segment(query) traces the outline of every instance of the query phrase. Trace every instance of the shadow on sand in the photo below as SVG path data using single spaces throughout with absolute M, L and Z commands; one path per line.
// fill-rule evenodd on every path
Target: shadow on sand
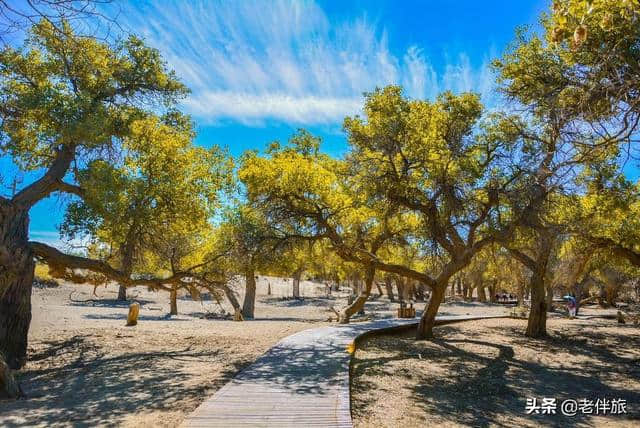
M 28 398 L 23 400 L 0 402 L 0 425 L 7 427 L 24 426 L 50 426 L 64 423 L 73 426 L 93 426 L 100 425 L 115 426 L 131 413 L 163 409 L 171 410 L 189 401 L 195 408 L 196 401 L 224 384 L 239 370 L 248 365 L 251 361 L 240 361 L 228 365 L 228 369 L 209 378 L 207 382 L 189 385 L 186 381 L 192 374 L 181 372 L 179 364 L 170 361 L 200 361 L 205 362 L 224 357 L 219 350 L 197 351 L 186 345 L 181 350 L 156 352 L 133 352 L 116 356 L 103 355 L 101 348 L 83 336 L 75 336 L 67 340 L 46 342 L 47 350 L 31 355 L 31 360 L 38 361 L 48 358 L 62 359 L 65 363 L 37 370 L 29 370 L 18 374 Z M 20 415 L 21 421 L 2 417 L 9 412 Z
M 560 427 L 573 426 L 594 426 L 593 415 L 579 413 L 574 416 L 563 416 L 559 407 L 556 415 L 525 415 L 526 398 L 535 397 L 540 401 L 543 397 L 556 398 L 558 405 L 565 399 L 578 399 L 619 398 L 626 400 L 628 415 L 609 415 L 611 422 L 621 422 L 633 425 L 630 420 L 640 421 L 640 391 L 616 387 L 620 381 L 629 378 L 640 379 L 640 359 L 622 356 L 614 351 L 616 344 L 625 343 L 625 348 L 640 348 L 640 338 L 636 335 L 625 335 L 623 331 L 631 326 L 622 326 L 622 333 L 615 335 L 606 335 L 595 332 L 584 332 L 579 339 L 559 333 L 547 340 L 535 340 L 524 338 L 520 329 L 501 329 L 502 333 L 510 337 L 510 343 L 517 347 L 527 347 L 534 351 L 544 349 L 551 352 L 556 350 L 591 359 L 590 363 L 572 367 L 570 360 L 559 368 L 516 358 L 513 346 L 472 339 L 450 340 L 435 339 L 426 354 L 407 334 L 398 339 L 404 342 L 400 347 L 392 340 L 369 341 L 366 346 L 389 357 L 356 360 L 354 364 L 354 388 L 365 390 L 378 386 L 358 377 L 366 372 L 367 376 L 389 376 L 405 378 L 412 387 L 410 405 L 421 409 L 426 414 L 439 415 L 450 424 L 479 427 L 496 426 L 510 427 L 509 419 L 524 418 L 532 425 Z M 438 361 L 439 367 L 446 367 L 447 378 L 439 378 L 422 370 L 394 370 L 392 362 L 415 359 L 421 351 L 420 358 Z M 357 401 L 354 397 L 353 406 L 361 414 L 365 414 L 373 403 L 367 400 Z M 457 328 L 452 326 L 438 327 L 441 338 Z M 483 348 L 482 354 L 464 350 L 465 344 Z M 412 363 L 411 367 L 417 367 L 419 363 Z

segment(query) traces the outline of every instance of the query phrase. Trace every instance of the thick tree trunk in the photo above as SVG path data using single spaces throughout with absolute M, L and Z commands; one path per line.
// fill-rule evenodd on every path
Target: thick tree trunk
M 300 294 L 300 282 L 303 271 L 299 269 L 294 272 L 293 279 L 293 297 L 297 299 L 301 297 Z
M 245 319 L 253 319 L 254 315 L 256 292 L 255 270 L 249 268 L 245 274 L 245 294 L 243 303 L 242 314 Z
M 170 314 L 172 315 L 176 315 L 178 314 L 177 305 L 177 289 L 173 288 L 170 292 Z
M 390 301 L 392 302 L 395 300 L 393 290 L 393 286 L 392 279 L 389 275 L 385 276 L 385 287 L 387 295 Z
M 430 300 L 421 317 L 416 334 L 416 339 L 420 340 L 425 339 L 433 338 L 433 329 L 440 304 L 442 303 L 447 285 L 446 283 L 442 284 L 437 284 L 432 290 Z
M 367 268 L 365 274 L 365 279 L 364 290 L 359 294 L 355 300 L 341 311 L 339 317 L 339 324 L 345 324 L 349 323 L 350 319 L 354 314 L 359 312 L 363 309 L 365 304 L 367 300 L 370 295 L 372 287 L 375 274 L 375 269 L 371 268 Z
M 461 278 L 457 278 L 456 283 L 456 293 L 457 295 L 461 295 L 462 293 L 462 280 Z
M 0 350 L 8 367 L 13 370 L 23 367 L 27 359 L 27 339 L 31 316 L 31 292 L 34 274 L 35 264 L 32 254 L 28 246 L 28 231 L 29 219 L 27 210 L 20 210 L 9 204 L 3 204 L 0 208 Z
M 545 295 L 544 272 L 545 271 L 538 268 L 532 275 L 530 283 L 531 295 L 531 305 L 527 328 L 526 332 L 526 336 L 534 338 L 542 337 L 546 336 L 546 327 L 547 311 Z
M 117 300 L 120 301 L 126 301 L 127 299 L 127 289 L 125 286 L 121 285 L 120 284 L 118 291 L 118 295 Z

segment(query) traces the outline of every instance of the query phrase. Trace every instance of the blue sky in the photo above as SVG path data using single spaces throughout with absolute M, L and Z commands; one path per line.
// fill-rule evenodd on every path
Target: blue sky
M 234 156 L 247 149 L 261 148 L 274 139 L 285 140 L 298 128 L 304 127 L 324 138 L 324 151 L 337 155 L 342 154 L 347 146 L 340 127 L 344 116 L 358 113 L 362 103 L 362 93 L 387 84 L 402 84 L 409 97 L 430 98 L 445 89 L 480 92 L 488 106 L 497 102 L 491 92 L 493 77 L 488 67 L 490 61 L 501 53 L 513 37 L 515 26 L 535 25 L 539 14 L 548 7 L 548 0 L 488 1 L 386 1 L 378 0 L 332 1 L 186 1 L 157 0 L 153 1 L 116 1 L 107 12 L 119 11 L 118 21 L 122 28 L 145 38 L 148 43 L 161 51 L 170 66 L 193 91 L 182 107 L 197 123 L 197 144 L 226 146 Z M 57 239 L 56 226 L 61 221 L 64 202 L 53 196 L 32 209 L 31 238 L 52 242 Z M 7 161 L 0 159 L 0 167 L 6 171 Z

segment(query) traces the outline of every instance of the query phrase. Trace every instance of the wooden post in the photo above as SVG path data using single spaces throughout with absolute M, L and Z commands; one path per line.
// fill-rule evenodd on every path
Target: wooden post
M 137 325 L 138 318 L 140 306 L 139 303 L 132 303 L 129 307 L 129 311 L 127 319 L 127 326 L 133 326 Z

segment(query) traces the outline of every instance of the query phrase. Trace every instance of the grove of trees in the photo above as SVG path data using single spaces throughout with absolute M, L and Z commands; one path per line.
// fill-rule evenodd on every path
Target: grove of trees
M 552 9 L 541 18 L 542 34 L 519 29 L 511 46 L 493 64 L 501 104 L 488 110 L 477 94 L 444 92 L 432 100 L 410 99 L 398 85 L 374 88 L 364 95 L 362 113 L 343 119 L 348 152 L 337 159 L 322 152 L 321 139 L 301 129 L 285 143 L 273 142 L 262 151 L 249 151 L 236 160 L 215 144 L 209 150 L 195 144 L 193 120 L 179 111 L 179 102 L 189 92 L 156 51 L 135 35 L 112 41 L 82 35 L 67 21 L 36 20 L 22 46 L 5 46 L 0 52 L 0 153 L 19 169 L 40 176 L 8 196 L 0 196 L 0 356 L 12 370 L 21 368 L 27 360 L 27 337 L 31 316 L 31 291 L 36 260 L 48 265 L 53 276 L 80 283 L 101 284 L 114 281 L 121 285 L 120 298 L 126 299 L 126 288 L 141 285 L 168 292 L 172 312 L 177 312 L 176 294 L 181 288 L 196 296 L 205 291 L 230 302 L 238 318 L 253 319 L 257 273 L 272 273 L 294 278 L 293 297 L 300 298 L 299 283 L 305 272 L 332 284 L 354 277 L 362 284 L 354 301 L 339 311 L 339 322 L 347 323 L 376 291 L 391 298 L 427 301 L 415 337 L 432 338 L 435 318 L 449 288 L 468 298 L 494 299 L 498 289 L 512 292 L 521 304 L 531 298 L 526 336 L 543 337 L 554 294 L 572 292 L 580 300 L 597 299 L 604 305 L 615 305 L 621 284 L 637 277 L 640 266 L 640 188 L 623 173 L 636 151 L 640 116 L 640 3 L 634 0 L 555 0 Z M 53 194 L 67 194 L 69 199 L 60 232 L 65 239 L 88 238 L 90 243 L 84 255 L 71 255 L 29 238 L 29 209 Z M 240 303 L 228 282 L 237 275 L 245 278 L 245 300 Z

